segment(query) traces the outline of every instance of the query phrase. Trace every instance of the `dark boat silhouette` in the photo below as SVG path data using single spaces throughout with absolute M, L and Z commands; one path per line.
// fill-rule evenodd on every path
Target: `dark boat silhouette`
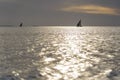
M 77 23 L 77 27 L 82 27 L 81 20 Z
M 23 25 L 22 21 L 19 26 L 20 27 L 24 26 Z

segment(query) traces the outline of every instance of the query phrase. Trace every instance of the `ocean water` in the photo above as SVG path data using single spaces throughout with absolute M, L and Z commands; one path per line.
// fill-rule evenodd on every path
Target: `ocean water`
M 92 26 L 84 27 L 59 27 L 54 27 L 4 27 L 0 27 L 0 80 L 120 80 L 120 27 L 90 27 Z

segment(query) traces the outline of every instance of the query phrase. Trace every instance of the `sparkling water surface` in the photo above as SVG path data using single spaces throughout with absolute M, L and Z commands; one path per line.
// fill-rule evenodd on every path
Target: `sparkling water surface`
M 59 27 L 54 27 L 4 27 L 0 27 L 0 80 L 120 80 L 120 28 L 118 27 L 89 27 L 91 26 L 85 27 Z

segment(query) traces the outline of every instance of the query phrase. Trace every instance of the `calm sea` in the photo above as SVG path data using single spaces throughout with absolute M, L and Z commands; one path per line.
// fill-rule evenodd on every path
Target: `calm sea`
M 91 26 L 85 27 L 67 27 L 59 27 L 55 26 L 53 27 L 4 27 L 0 27 L 0 80 L 120 80 L 120 27 L 89 27 Z

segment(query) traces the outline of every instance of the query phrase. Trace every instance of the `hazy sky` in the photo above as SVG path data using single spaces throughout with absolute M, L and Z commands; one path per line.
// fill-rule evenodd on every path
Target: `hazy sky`
M 85 25 L 115 25 L 119 26 L 120 24 L 120 0 L 0 0 L 0 25 L 6 24 L 13 25 L 17 25 L 21 22 L 22 22 L 26 25 L 52 25 L 50 26 L 55 25 L 53 26 L 60 25 L 69 26 L 76 25 L 80 18 L 81 20 L 82 18 L 82 24 Z

